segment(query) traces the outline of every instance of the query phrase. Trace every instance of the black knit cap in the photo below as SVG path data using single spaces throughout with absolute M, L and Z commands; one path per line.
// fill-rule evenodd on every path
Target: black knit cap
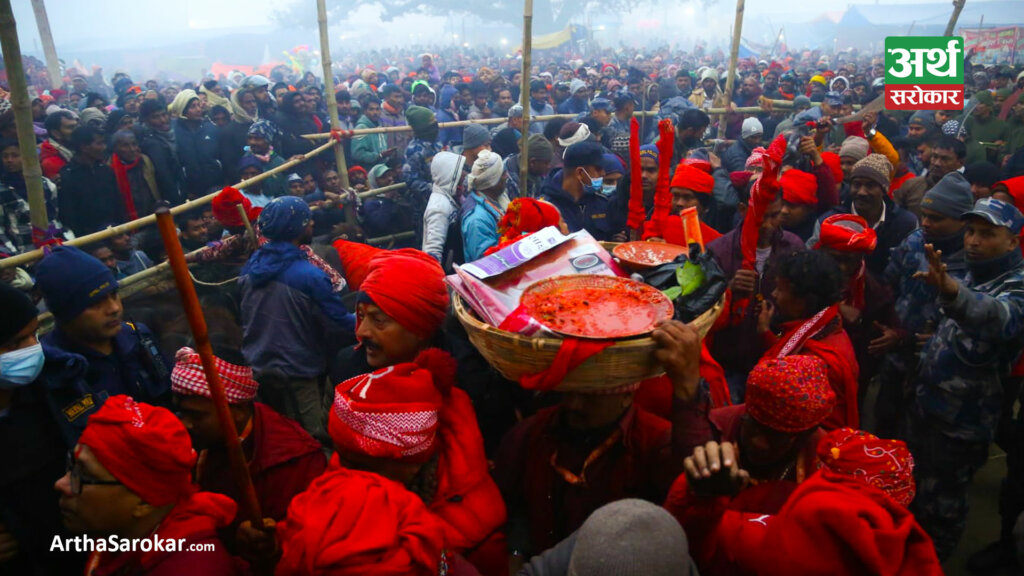
M 38 312 L 29 297 L 19 290 L 5 283 L 0 283 L 0 310 L 4 311 L 0 316 L 0 345 L 4 344 L 20 332 L 37 316 Z

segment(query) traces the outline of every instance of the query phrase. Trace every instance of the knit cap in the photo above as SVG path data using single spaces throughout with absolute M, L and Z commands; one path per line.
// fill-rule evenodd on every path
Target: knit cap
M 859 136 L 849 136 L 843 142 L 840 148 L 839 154 L 840 158 L 850 158 L 856 162 L 861 160 L 867 156 L 870 150 L 869 144 L 867 140 Z
M 950 218 L 958 219 L 964 214 L 972 210 L 974 206 L 974 199 L 970 184 L 963 174 L 954 171 L 946 174 L 943 178 L 924 195 L 920 207 L 932 210 Z
M 760 121 L 755 117 L 748 117 L 742 122 L 741 133 L 741 138 L 745 139 L 757 135 L 763 134 L 763 127 Z
M 876 183 L 883 188 L 887 190 L 890 184 L 890 175 L 892 171 L 892 166 L 888 159 L 883 155 L 874 153 L 868 155 L 854 165 L 850 179 L 860 177 L 868 179 Z
M 491 142 L 491 136 L 489 130 L 481 124 L 472 124 L 466 126 L 463 132 L 463 149 L 471 149 L 486 145 Z
M 49 309 L 60 322 L 68 322 L 75 319 L 86 309 L 104 299 L 107 294 L 118 289 L 118 284 L 109 268 L 92 256 L 73 246 L 58 246 L 36 266 L 37 286 L 42 293 Z

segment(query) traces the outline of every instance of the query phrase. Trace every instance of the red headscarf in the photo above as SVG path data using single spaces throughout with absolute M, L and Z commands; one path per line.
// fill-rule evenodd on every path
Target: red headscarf
M 692 165 L 685 163 L 681 163 L 677 167 L 671 182 L 670 188 L 685 188 L 697 193 L 707 194 L 711 194 L 714 186 L 714 178 L 708 173 Z
M 797 169 L 790 169 L 783 174 L 780 179 L 780 183 L 782 187 L 784 201 L 791 204 L 804 205 L 815 205 L 818 203 L 817 192 L 817 181 L 814 175 Z
M 455 380 L 455 361 L 449 354 L 438 349 L 428 349 L 419 355 L 414 363 L 402 363 L 349 379 L 336 387 L 334 401 L 328 424 L 330 436 L 339 451 L 362 453 L 369 456 L 418 463 L 427 462 L 435 451 L 438 426 L 438 415 Z
M 179 394 L 212 397 L 205 371 L 198 353 L 190 347 L 183 347 L 176 353 L 175 364 L 170 377 L 172 391 Z M 228 402 L 234 404 L 253 401 L 260 385 L 254 380 L 251 367 L 236 365 L 215 357 L 215 362 Z
M 525 197 L 514 199 L 510 204 L 498 225 L 499 240 L 498 244 L 486 250 L 484 254 L 488 255 L 501 249 L 544 228 L 551 226 L 558 226 L 561 220 L 561 216 L 557 208 L 550 203 Z
M 372 258 L 368 263 L 367 274 L 358 287 L 365 294 L 386 314 L 406 329 L 422 338 L 430 338 L 441 326 L 448 311 L 449 299 L 443 270 L 435 259 L 421 251 L 413 249 L 402 249 L 391 251 L 386 251 Z
M 197 458 L 187 431 L 183 424 L 168 410 L 137 402 L 125 395 L 117 395 L 107 399 L 99 411 L 92 415 L 79 440 L 80 444 L 88 446 L 103 466 L 118 480 L 147 503 L 158 507 L 176 503 L 193 494 L 196 489 L 192 482 L 191 474 Z
M 745 189 L 753 175 L 753 172 L 749 171 L 737 171 L 729 173 L 730 181 L 734 188 L 741 191 Z
M 341 468 L 335 455 L 328 471 L 313 481 L 307 489 L 292 500 L 286 519 L 276 527 L 282 547 L 282 555 L 274 573 L 281 576 L 345 575 L 399 575 L 424 576 L 437 574 L 442 557 L 444 526 L 438 518 L 429 512 L 420 498 L 400 484 L 371 473 Z
M 877 245 L 877 234 L 866 222 L 862 217 L 849 214 L 836 214 L 825 219 L 820 226 L 820 239 L 815 248 L 825 248 L 843 252 L 852 252 L 869 253 L 873 251 Z
M 830 415 L 836 402 L 836 396 L 829 383 L 824 361 L 816 357 L 805 355 L 796 355 L 783 358 L 763 360 L 754 367 L 747 379 L 746 406 L 747 412 L 758 422 L 776 431 L 791 433 L 802 432 L 816 427 Z
M 897 440 L 881 439 L 867 432 L 848 428 L 841 428 L 832 431 L 822 439 L 818 447 L 818 455 L 822 465 L 828 472 L 853 478 L 880 489 L 901 506 L 908 507 L 915 496 L 916 490 L 913 474 L 914 460 L 905 443 Z
M 261 212 L 261 208 L 253 208 L 250 200 L 246 198 L 240 191 L 230 186 L 227 186 L 211 200 L 211 206 L 214 217 L 223 225 L 230 228 L 243 226 L 244 223 L 236 207 L 239 203 L 244 207 L 250 222 L 255 222 Z

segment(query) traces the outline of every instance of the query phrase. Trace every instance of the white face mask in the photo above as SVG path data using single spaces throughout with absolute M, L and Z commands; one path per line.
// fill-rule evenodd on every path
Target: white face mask
M 5 353 L 0 355 L 0 388 L 9 389 L 24 386 L 36 380 L 43 367 L 45 359 L 41 344 L 37 343 L 35 345 Z

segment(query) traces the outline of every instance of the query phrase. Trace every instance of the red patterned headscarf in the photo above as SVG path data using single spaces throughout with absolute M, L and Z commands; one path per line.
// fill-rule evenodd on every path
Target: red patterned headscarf
M 829 383 L 826 367 L 823 361 L 815 356 L 803 355 L 794 355 L 764 360 L 756 365 L 747 378 L 746 407 L 748 414 L 761 424 L 776 431 L 791 433 L 799 433 L 816 427 L 830 415 L 836 402 L 836 396 Z
M 881 439 L 869 433 L 849 428 L 840 428 L 832 431 L 821 440 L 817 450 L 822 467 L 832 473 L 853 478 L 880 489 L 890 496 L 894 501 L 905 507 L 909 505 L 915 496 L 916 488 L 913 476 L 914 460 L 905 443 L 897 440 Z
M 212 397 L 210 389 L 199 354 L 190 347 L 183 347 L 176 353 L 175 364 L 170 377 L 173 392 L 178 394 L 203 396 L 208 398 Z M 228 402 L 232 404 L 238 404 L 253 401 L 260 385 L 253 379 L 253 373 L 250 367 L 236 365 L 215 357 L 215 362 Z

